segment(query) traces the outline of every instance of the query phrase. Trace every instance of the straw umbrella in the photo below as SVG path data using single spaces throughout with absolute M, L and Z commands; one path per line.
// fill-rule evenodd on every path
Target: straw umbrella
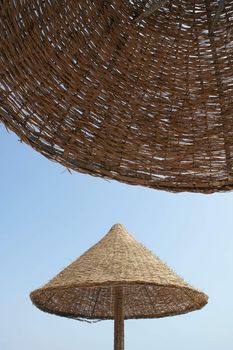
M 131 236 L 121 224 L 115 224 L 107 235 L 43 287 L 32 292 L 30 296 L 33 303 L 41 310 L 50 313 L 69 318 L 95 320 L 114 319 L 114 350 L 124 350 L 124 319 L 149 318 L 154 318 L 177 315 L 200 309 L 207 303 L 208 297 L 202 292 L 193 288 L 177 275 L 158 258 Z
M 1 0 L 0 68 L 1 72 L 0 97 L 0 120 L 22 140 L 47 157 L 60 163 L 70 169 L 123 182 L 176 192 L 185 191 L 208 193 L 233 189 L 233 139 L 232 88 L 233 66 L 232 50 L 233 34 L 233 1 L 201 0 L 185 0 L 175 1 L 147 0 L 143 1 L 115 0 L 106 1 L 74 0 L 55 1 L 41 0 L 21 1 Z

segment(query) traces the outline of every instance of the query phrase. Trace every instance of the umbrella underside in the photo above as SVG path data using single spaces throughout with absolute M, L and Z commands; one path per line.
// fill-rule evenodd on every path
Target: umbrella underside
M 135 284 L 131 285 L 123 285 L 124 313 L 124 319 L 130 319 L 163 317 L 186 313 L 203 307 L 208 300 L 204 298 L 204 293 L 186 288 L 180 288 L 169 286 L 154 286 L 152 285 Z M 76 287 L 60 288 L 38 290 L 32 293 L 31 297 L 34 304 L 42 310 L 54 314 L 70 318 L 85 319 L 114 319 L 114 307 L 113 288 L 110 284 L 109 286 L 89 287 Z
M 233 1 L 227 1 L 219 13 L 219 1 L 212 0 L 186 1 L 164 1 L 162 6 L 145 18 L 138 20 L 143 12 L 152 5 L 153 1 L 125 1 L 121 0 L 103 1 L 41 1 L 19 2 L 4 0 L 2 4 L 1 45 L 1 65 L 2 77 L 0 87 L 1 100 L 0 119 L 9 129 L 14 131 L 22 140 L 47 157 L 60 163 L 66 167 L 80 172 L 140 185 L 176 192 L 187 191 L 206 193 L 231 190 L 233 186 L 233 54 Z

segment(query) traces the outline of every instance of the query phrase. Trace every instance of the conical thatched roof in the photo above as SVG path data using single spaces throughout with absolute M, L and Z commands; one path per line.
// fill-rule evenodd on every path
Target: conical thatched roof
M 31 293 L 31 298 L 34 304 L 44 311 L 62 316 L 74 318 L 107 319 L 113 319 L 113 298 L 112 287 L 122 285 L 124 298 L 124 315 L 125 319 L 134 318 L 146 318 L 170 316 L 180 314 L 199 309 L 207 303 L 208 297 L 203 293 L 193 288 L 177 275 L 158 258 L 131 236 L 122 225 L 118 224 L 113 226 L 107 235 L 43 287 Z
M 47 1 L 37 0 L 24 1 L 2 0 L 1 5 L 1 20 L 0 61 L 1 73 L 0 96 L 0 120 L 24 141 L 50 159 L 54 160 L 73 170 L 94 175 L 118 180 L 123 182 L 176 192 L 187 191 L 208 193 L 233 190 L 233 89 L 232 85 L 233 71 L 232 53 L 233 31 L 233 0 L 182 0 L 178 1 L 144 0 Z

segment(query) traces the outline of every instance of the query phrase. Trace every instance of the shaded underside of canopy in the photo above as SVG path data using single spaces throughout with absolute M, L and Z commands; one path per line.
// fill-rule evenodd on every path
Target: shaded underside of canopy
M 188 288 L 169 286 L 163 286 L 137 283 L 139 284 L 126 285 L 116 284 L 123 286 L 124 310 L 124 319 L 152 318 L 158 318 L 182 314 L 200 309 L 207 304 L 208 298 L 205 294 L 194 289 Z M 32 301 L 40 310 L 50 313 L 69 318 L 80 319 L 114 319 L 114 297 L 113 288 L 114 284 L 110 283 L 109 285 L 93 286 L 84 287 L 72 286 L 64 288 L 44 289 L 39 289 L 31 294 Z
M 136 20 L 155 1 L 129 0 L 94 1 L 86 0 L 43 1 L 39 0 L 21 1 L 3 0 L 1 4 L 1 49 L 0 120 L 22 140 L 47 157 L 60 163 L 70 169 L 131 184 L 135 184 L 176 192 L 185 191 L 209 193 L 217 191 L 227 191 L 233 189 L 233 1 L 226 2 L 212 33 L 211 29 L 219 4 L 216 0 L 165 1 L 163 6 L 149 16 Z

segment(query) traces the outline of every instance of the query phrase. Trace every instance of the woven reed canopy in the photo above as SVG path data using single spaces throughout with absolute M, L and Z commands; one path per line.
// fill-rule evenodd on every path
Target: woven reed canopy
M 123 182 L 176 192 L 185 191 L 209 193 L 217 191 L 227 191 L 233 189 L 233 1 L 199 0 L 162 1 L 158 0 L 82 0 L 46 1 L 38 0 L 22 1 L 2 0 L 1 5 L 1 95 L 0 120 L 24 141 L 47 157 L 60 163 L 70 169 Z
M 123 332 L 123 319 L 148 318 L 155 318 L 182 314 L 202 308 L 208 301 L 207 295 L 193 288 L 177 275 L 158 258 L 131 236 L 121 224 L 115 224 L 106 236 L 60 273 L 43 287 L 32 292 L 31 297 L 32 302 L 41 310 L 61 316 L 80 319 L 115 319 L 115 335 Z M 122 331 L 118 333 L 117 323 Z

